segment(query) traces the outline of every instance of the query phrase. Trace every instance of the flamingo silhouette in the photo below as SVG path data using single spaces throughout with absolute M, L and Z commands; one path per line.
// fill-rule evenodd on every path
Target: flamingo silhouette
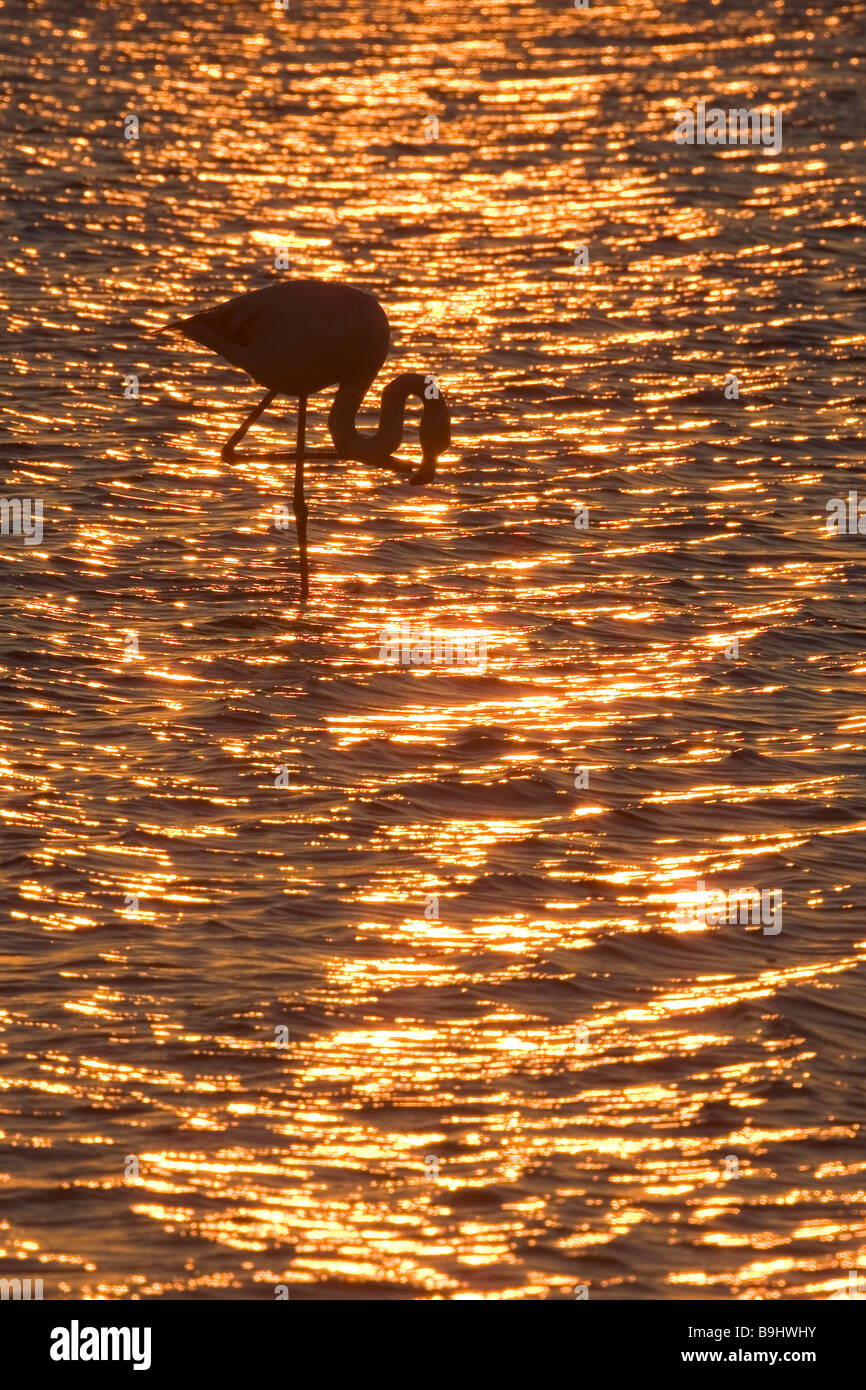
M 405 372 L 396 377 L 383 389 L 378 427 L 373 435 L 361 434 L 355 424 L 356 415 L 387 354 L 390 340 L 389 322 L 384 310 L 372 295 L 342 284 L 311 279 L 282 282 L 238 296 L 213 308 L 163 326 L 207 346 L 266 388 L 266 394 L 221 449 L 223 461 L 233 459 L 236 445 L 278 394 L 299 398 L 293 502 L 299 545 L 302 600 L 309 596 L 309 571 L 306 539 L 308 514 L 303 486 L 307 397 L 331 385 L 339 385 L 327 422 L 337 452 L 326 455 L 410 474 L 409 483 L 417 485 L 433 480 L 438 457 L 450 446 L 450 412 L 433 375 Z M 417 469 L 392 455 L 402 440 L 405 405 L 411 394 L 424 403 L 419 431 L 423 462 Z

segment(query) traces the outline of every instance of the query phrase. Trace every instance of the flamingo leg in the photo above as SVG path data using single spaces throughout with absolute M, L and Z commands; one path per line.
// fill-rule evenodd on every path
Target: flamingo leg
M 230 460 L 234 455 L 235 446 L 239 443 L 253 423 L 257 420 L 272 401 L 276 393 L 275 391 L 268 391 L 262 400 L 250 413 L 235 432 L 221 449 L 221 458 L 225 461 Z
M 301 601 L 307 600 L 309 593 L 309 577 L 306 528 L 308 512 L 304 496 L 303 483 L 303 472 L 305 433 L 305 425 L 307 396 L 302 394 L 299 398 L 297 437 L 295 460 L 295 473 L 293 499 L 293 509 L 296 521 L 299 548 L 301 585 Z

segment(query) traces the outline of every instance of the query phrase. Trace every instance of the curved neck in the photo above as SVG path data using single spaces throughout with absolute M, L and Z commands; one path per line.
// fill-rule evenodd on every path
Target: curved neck
M 341 458 L 367 463 L 387 460 L 402 442 L 406 402 L 411 394 L 424 401 L 425 377 L 416 373 L 403 373 L 391 381 L 383 390 L 378 427 L 373 435 L 359 433 L 355 423 L 357 414 L 371 383 L 367 381 L 341 383 L 329 415 L 329 428 L 337 451 Z

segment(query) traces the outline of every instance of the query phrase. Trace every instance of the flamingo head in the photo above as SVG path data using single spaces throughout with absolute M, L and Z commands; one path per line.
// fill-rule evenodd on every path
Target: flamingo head
M 449 448 L 451 441 L 450 411 L 434 377 L 428 375 L 424 378 L 423 409 L 419 429 L 419 435 L 422 453 L 422 465 L 409 477 L 410 484 L 417 485 L 431 481 L 434 477 L 439 456 Z

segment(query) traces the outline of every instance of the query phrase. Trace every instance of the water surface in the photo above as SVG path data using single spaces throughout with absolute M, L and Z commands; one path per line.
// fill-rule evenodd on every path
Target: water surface
M 2 1273 L 42 1275 L 46 1297 L 268 1299 L 284 1284 L 293 1298 L 494 1299 L 649 1299 L 827 1299 L 864 1260 L 864 746 L 863 539 L 827 534 L 826 500 L 863 489 L 863 7 L 837 3 L 677 4 L 359 3 L 98 5 L 0 8 L 4 77 L 3 496 L 44 499 L 43 543 L 3 536 L 2 745 Z M 394 330 L 386 372 L 434 371 L 454 408 L 454 445 L 433 488 L 330 460 L 308 465 L 313 600 L 300 613 L 294 535 L 272 524 L 291 487 L 288 461 L 267 455 L 222 464 L 218 449 L 258 397 L 250 381 L 203 349 L 143 329 L 293 274 L 348 281 L 379 296 Z M 674 144 L 675 109 L 702 99 L 783 109 L 783 151 Z M 674 907 L 698 882 L 782 893 L 783 931 L 736 923 L 683 928 Z M 400 668 L 379 657 L 388 624 L 484 633 L 487 667 Z M 291 448 L 293 403 L 281 402 L 250 433 L 247 454 Z M 310 404 L 309 439 L 326 444 L 327 394 Z M 414 420 L 403 454 L 418 459 Z

